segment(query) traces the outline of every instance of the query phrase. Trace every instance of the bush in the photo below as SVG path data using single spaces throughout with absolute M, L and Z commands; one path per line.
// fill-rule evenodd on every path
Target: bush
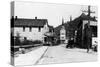
M 22 43 L 23 45 L 27 45 L 38 44 L 42 44 L 42 41 L 38 40 L 32 41 L 28 40 L 24 40 Z
M 38 40 L 36 40 L 32 42 L 34 43 L 32 44 L 42 44 L 42 41 Z
M 19 37 L 15 37 L 14 42 L 14 46 L 20 46 L 21 44 Z

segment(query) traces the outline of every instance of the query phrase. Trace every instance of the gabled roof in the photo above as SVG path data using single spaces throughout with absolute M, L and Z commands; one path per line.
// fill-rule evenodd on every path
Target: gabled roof
M 97 21 L 95 17 L 93 17 L 86 15 L 83 13 L 78 17 L 82 20 L 88 20 L 93 21 Z
M 81 15 L 73 20 L 73 25 L 76 25 L 74 26 L 79 27 L 82 23 L 83 20 L 88 20 L 92 21 L 97 22 L 96 18 L 94 17 L 89 16 L 84 14 L 83 12 Z
M 22 18 L 18 18 L 13 20 L 15 21 L 11 23 L 14 23 L 14 27 L 42 27 L 47 23 L 47 19 L 28 19 Z
M 83 13 L 81 15 L 73 20 L 63 24 L 63 26 L 65 26 L 66 31 L 73 31 L 77 29 L 77 27 L 81 25 L 82 24 L 82 20 L 88 20 L 97 22 L 98 21 L 94 18 L 96 17 L 90 17 L 86 15 Z M 62 26 L 62 24 L 58 26 L 54 29 L 55 31 L 55 33 L 59 35 L 60 34 L 60 30 Z
M 53 26 L 49 25 L 48 24 L 49 29 L 53 30 L 55 28 Z

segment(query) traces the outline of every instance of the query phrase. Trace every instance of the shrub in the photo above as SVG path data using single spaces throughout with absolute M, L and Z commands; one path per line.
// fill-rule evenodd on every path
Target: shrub
M 19 37 L 15 37 L 14 42 L 14 46 L 20 46 L 21 44 Z
M 35 44 L 42 44 L 42 41 L 38 40 L 36 40 L 31 43 Z
M 42 41 L 38 40 L 35 40 L 33 41 L 25 39 L 22 43 L 23 45 L 27 45 L 38 44 L 42 44 Z

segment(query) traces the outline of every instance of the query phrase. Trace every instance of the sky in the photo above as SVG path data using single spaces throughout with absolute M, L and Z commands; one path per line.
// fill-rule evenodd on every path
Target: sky
M 70 16 L 72 16 L 72 20 L 81 15 L 82 11 L 83 10 L 87 10 L 88 6 L 80 5 L 76 5 L 72 4 L 74 5 L 69 4 L 71 5 L 64 4 L 60 4 L 46 3 L 31 2 L 21 2 L 23 1 L 19 2 L 21 1 L 16 1 L 14 5 L 14 15 L 18 17 L 19 18 L 27 18 L 34 19 L 36 17 L 39 19 L 47 19 L 50 26 L 51 25 L 55 27 L 61 24 L 62 23 L 62 19 L 64 19 L 64 22 L 66 22 L 70 20 Z M 91 11 L 95 11 L 95 13 L 90 15 L 92 16 L 96 16 L 97 18 L 98 14 L 97 15 L 98 12 L 97 7 L 93 6 L 91 6 Z

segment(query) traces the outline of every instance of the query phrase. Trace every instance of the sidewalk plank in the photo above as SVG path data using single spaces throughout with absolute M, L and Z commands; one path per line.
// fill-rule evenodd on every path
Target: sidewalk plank
M 33 65 L 38 61 L 36 60 L 40 60 L 39 59 L 43 54 L 47 48 L 47 46 L 44 46 L 40 48 L 32 51 L 28 53 L 19 55 L 19 57 L 16 57 L 15 60 L 15 66 L 26 65 Z

